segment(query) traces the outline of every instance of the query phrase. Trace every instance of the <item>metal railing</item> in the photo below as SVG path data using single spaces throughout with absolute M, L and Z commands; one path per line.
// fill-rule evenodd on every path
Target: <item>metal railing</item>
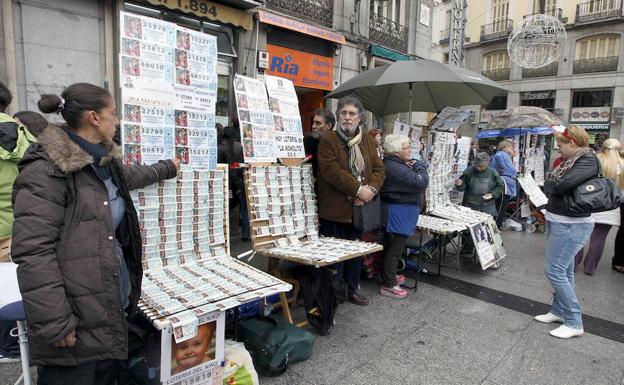
M 269 8 L 273 8 L 295 16 L 304 18 L 328 27 L 333 27 L 333 6 L 334 2 L 330 0 L 266 0 L 266 4 Z
M 526 68 L 522 68 L 522 78 L 530 78 L 548 76 L 556 76 L 558 73 L 558 62 L 554 62 L 543 67 L 534 69 Z
M 599 72 L 616 71 L 618 64 L 618 56 L 612 56 L 611 57 L 591 58 L 593 59 L 574 60 L 573 72 L 574 74 Z
M 441 44 L 446 43 L 449 41 L 450 37 L 450 28 L 447 28 L 440 31 L 440 38 L 439 43 Z
M 575 23 L 589 23 L 597 21 L 602 21 L 605 19 L 618 18 L 622 18 L 623 14 L 622 9 L 622 0 L 596 0 L 585 3 L 577 4 Z
M 551 8 L 543 12 L 543 14 L 555 17 L 556 18 L 561 20 L 563 17 L 563 12 L 561 8 Z M 535 12 L 535 13 L 527 15 L 524 16 L 524 18 L 540 14 L 539 12 Z
M 369 38 L 374 42 L 402 52 L 407 52 L 408 40 L 408 28 L 391 20 L 374 13 L 370 16 L 369 31 Z
M 488 24 L 481 26 L 480 41 L 491 40 L 503 38 L 510 34 L 513 28 L 513 20 L 509 19 L 504 19 L 506 20 L 501 20 Z
M 482 71 L 482 74 L 488 78 L 495 81 L 508 80 L 510 79 L 510 76 L 511 68 L 501 68 L 503 69 L 486 70 Z

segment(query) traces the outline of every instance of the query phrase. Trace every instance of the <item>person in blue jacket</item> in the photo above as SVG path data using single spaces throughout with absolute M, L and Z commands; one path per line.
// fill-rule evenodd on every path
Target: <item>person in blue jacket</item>
M 390 134 L 386 136 L 383 143 L 385 153 L 384 162 L 386 173 L 386 179 L 380 193 L 386 220 L 381 222 L 385 225 L 383 264 L 381 273 L 382 283 L 379 294 L 395 298 L 405 298 L 408 292 L 399 286 L 405 281 L 405 277 L 397 274 L 398 264 L 405 248 L 406 239 L 415 232 L 421 204 L 421 197 L 428 185 L 428 174 L 424 163 L 410 159 L 410 140 L 406 136 Z
M 496 202 L 499 209 L 498 215 L 496 219 L 497 226 L 500 228 L 505 215 L 507 203 L 516 197 L 517 193 L 517 184 L 516 180 L 517 176 L 517 171 L 512 159 L 514 152 L 513 142 L 507 140 L 503 140 L 498 145 L 496 154 L 490 159 L 490 167 L 494 168 L 499 174 L 503 180 L 505 187 L 504 193 L 502 196 L 502 202 Z

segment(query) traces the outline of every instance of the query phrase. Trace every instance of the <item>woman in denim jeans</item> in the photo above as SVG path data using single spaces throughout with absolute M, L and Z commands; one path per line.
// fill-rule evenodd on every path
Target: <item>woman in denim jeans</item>
M 537 321 L 545 323 L 563 323 L 548 334 L 560 338 L 568 338 L 583 335 L 581 308 L 574 291 L 574 257 L 584 245 L 592 232 L 594 225 L 590 212 L 580 214 L 571 212 L 568 207 L 573 197 L 572 193 L 578 185 L 598 175 L 598 162 L 593 152 L 589 147 L 589 137 L 584 129 L 576 126 L 572 126 L 556 137 L 560 152 L 565 160 L 561 165 L 554 170 L 545 184 L 545 193 L 549 198 L 546 215 L 547 223 L 547 244 L 545 264 L 545 273 L 554 290 L 553 303 L 549 313 L 536 316 Z

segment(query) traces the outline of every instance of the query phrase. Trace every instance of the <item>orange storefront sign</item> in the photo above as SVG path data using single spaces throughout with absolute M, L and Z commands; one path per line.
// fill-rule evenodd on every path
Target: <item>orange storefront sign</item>
M 266 69 L 266 74 L 282 77 L 293 81 L 295 86 L 325 90 L 333 90 L 333 58 L 308 53 L 273 45 L 267 44 L 267 50 L 269 54 L 269 68 Z

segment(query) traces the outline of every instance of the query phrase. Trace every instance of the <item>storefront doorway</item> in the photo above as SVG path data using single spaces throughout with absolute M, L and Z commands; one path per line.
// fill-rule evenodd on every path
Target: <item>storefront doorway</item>
M 324 91 L 305 88 L 300 87 L 296 87 L 296 91 L 299 102 L 299 108 L 302 121 L 303 130 L 304 136 L 310 134 L 311 132 L 312 121 L 314 116 L 314 111 L 318 108 L 323 107 L 323 101 Z

